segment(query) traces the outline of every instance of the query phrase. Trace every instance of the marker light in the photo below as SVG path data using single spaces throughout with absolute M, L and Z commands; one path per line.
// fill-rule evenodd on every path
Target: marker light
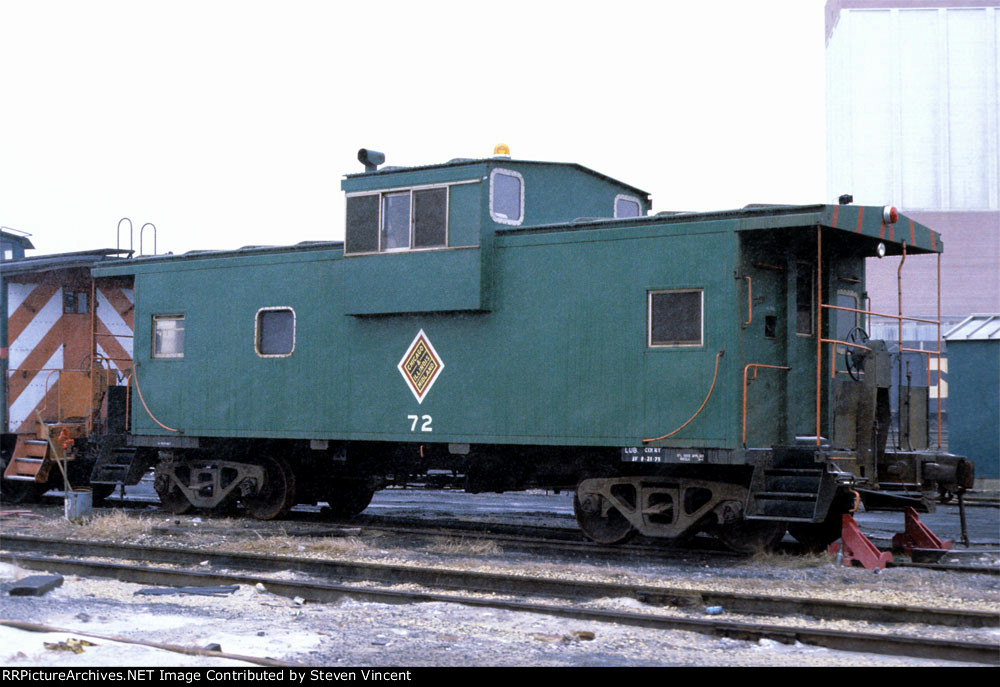
M 883 242 L 879 242 L 877 246 L 877 254 L 879 258 L 883 258 L 886 253 L 886 247 Z
M 884 206 L 883 211 L 883 219 L 885 223 L 891 224 L 895 224 L 898 220 L 898 213 L 897 209 L 893 206 Z
M 504 143 L 500 143 L 495 146 L 494 151 L 494 156 L 501 157 L 510 157 L 510 151 L 508 146 Z

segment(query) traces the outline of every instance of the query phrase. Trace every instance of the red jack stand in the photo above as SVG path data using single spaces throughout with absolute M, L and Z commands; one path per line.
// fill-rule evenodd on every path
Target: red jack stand
M 860 563 L 866 570 L 884 569 L 892 560 L 892 554 L 887 552 L 881 552 L 866 536 L 862 534 L 854 518 L 849 514 L 842 514 L 842 536 L 841 541 L 831 544 L 827 551 L 832 555 L 842 554 L 842 565 L 849 566 L 856 562 Z
M 921 522 L 915 509 L 908 506 L 905 510 L 905 532 L 897 533 L 892 540 L 893 549 L 900 549 L 909 556 L 914 548 L 945 550 L 952 549 L 953 541 L 942 541 L 925 525 Z

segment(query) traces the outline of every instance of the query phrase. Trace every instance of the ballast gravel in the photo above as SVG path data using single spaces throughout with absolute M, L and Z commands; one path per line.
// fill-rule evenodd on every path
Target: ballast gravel
M 67 576 L 62 586 L 37 599 L 7 596 L 8 583 L 37 572 L 0 564 L 3 618 L 69 629 L 77 632 L 40 634 L 0 626 L 0 662 L 7 666 L 238 665 L 233 660 L 183 654 L 95 638 L 81 653 L 44 648 L 71 638 L 87 639 L 85 632 L 200 648 L 219 643 L 224 653 L 270 658 L 306 665 L 336 666 L 932 666 L 950 662 L 837 651 L 797 644 L 717 638 L 684 631 L 654 630 L 440 602 L 397 605 L 346 600 L 327 604 L 300 603 L 245 585 L 229 596 L 136 596 L 144 585 Z M 287 535 L 288 524 L 256 523 L 250 528 L 232 521 L 142 512 L 123 512 L 110 531 L 62 522 L 53 509 L 35 508 L 44 518 L 2 523 L 4 532 L 207 549 L 251 550 L 258 553 L 490 571 L 501 573 L 623 583 L 887 603 L 986 610 L 1000 614 L 1000 586 L 996 577 L 895 568 L 877 574 L 858 568 L 837 567 L 823 557 L 763 557 L 710 562 L 681 554 L 674 560 L 567 560 L 559 556 L 517 553 L 475 540 L 435 542 L 364 528 L 334 546 L 320 538 Z M 1000 651 L 1000 631 L 865 624 L 864 631 L 996 642 Z M 631 599 L 602 599 L 583 604 L 597 608 L 700 617 L 704 610 L 651 607 Z M 739 616 L 722 611 L 727 619 L 838 628 L 838 621 Z M 152 530 L 167 524 L 187 530 L 185 535 L 154 534 Z M 299 580 L 303 576 L 286 573 L 267 575 Z

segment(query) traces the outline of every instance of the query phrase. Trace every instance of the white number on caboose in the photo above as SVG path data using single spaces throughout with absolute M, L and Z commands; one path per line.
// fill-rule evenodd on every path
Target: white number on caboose
M 432 416 L 428 415 L 419 416 L 417 415 L 407 415 L 407 419 L 411 421 L 411 431 L 417 431 L 417 426 L 420 422 L 420 431 L 425 432 L 432 432 Z

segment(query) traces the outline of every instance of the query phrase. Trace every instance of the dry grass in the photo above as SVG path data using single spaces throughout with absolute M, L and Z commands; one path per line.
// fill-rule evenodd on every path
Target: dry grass
M 463 538 L 450 537 L 446 538 L 436 538 L 425 548 L 428 552 L 452 555 L 495 555 L 503 553 L 502 548 L 496 542 L 488 540 L 472 540 Z
M 814 554 L 789 554 L 777 552 L 761 552 L 754 555 L 749 561 L 751 566 L 767 568 L 791 570 L 818 568 L 831 565 L 832 559 L 826 552 L 822 552 Z
M 234 541 L 220 542 L 218 548 L 235 553 L 252 553 L 282 555 L 329 555 L 362 554 L 370 551 L 369 545 L 355 537 L 335 537 L 313 538 L 294 537 L 282 534 L 273 536 L 260 536 L 253 538 L 245 537 Z
M 114 510 L 110 513 L 98 515 L 77 524 L 61 521 L 63 525 L 71 529 L 74 534 L 81 535 L 97 539 L 108 539 L 115 540 L 130 539 L 150 533 L 155 523 L 149 518 L 119 510 Z

